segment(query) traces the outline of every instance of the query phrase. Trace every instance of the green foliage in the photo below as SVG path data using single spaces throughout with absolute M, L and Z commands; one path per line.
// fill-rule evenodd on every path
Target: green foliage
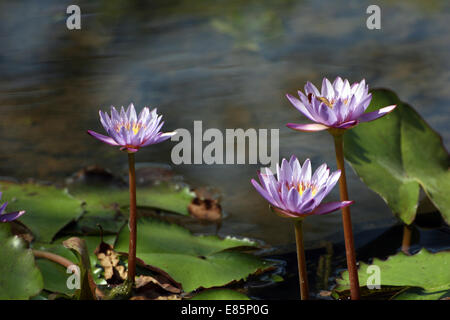
M 50 242 L 59 230 L 71 222 L 79 218 L 82 213 L 81 202 L 70 195 L 64 190 L 58 189 L 52 186 L 47 186 L 30 183 L 20 184 L 4 181 L 0 181 L 0 189 L 3 193 L 3 200 L 8 200 L 8 211 L 12 211 L 25 210 L 26 212 L 19 220 L 25 224 L 31 231 L 38 241 Z
M 152 186 L 137 187 L 137 205 L 141 207 L 146 207 L 155 208 L 183 215 L 189 215 L 187 208 L 191 201 L 195 198 L 195 194 L 190 191 L 188 187 L 181 187 L 175 184 L 167 183 L 163 183 Z M 70 193 L 83 200 L 87 203 L 87 210 L 92 212 L 92 214 L 96 214 L 99 209 L 112 208 L 116 205 L 120 207 L 127 207 L 129 204 L 129 192 L 128 188 L 119 187 L 109 184 L 82 184 L 79 183 L 69 186 Z
M 244 279 L 249 275 L 268 268 L 272 265 L 252 255 L 234 251 L 242 247 L 255 246 L 255 243 L 246 240 L 228 239 L 223 240 L 214 236 L 194 236 L 188 230 L 176 225 L 163 223 L 153 220 L 139 220 L 138 225 L 137 256 L 148 264 L 161 268 L 171 275 L 175 280 L 181 283 L 185 292 L 189 292 L 198 288 L 208 288 L 222 286 L 232 282 Z M 120 233 L 115 245 L 115 251 L 128 251 L 129 230 L 125 226 Z M 235 249 L 232 251 L 223 251 L 228 249 Z
M 69 295 L 69 296 L 75 294 L 76 289 L 69 289 L 67 286 L 67 280 L 70 275 L 64 266 L 49 260 L 40 258 L 42 259 L 36 259 L 36 264 L 39 268 L 42 274 L 44 281 L 44 289 L 51 292 Z M 77 264 L 77 259 L 72 252 L 61 244 L 33 243 L 33 249 L 52 253 L 65 258 L 71 261 L 75 264 Z
M 208 290 L 205 290 L 191 298 L 190 300 L 250 300 L 246 295 L 237 291 L 229 289 L 212 289 Z
M 440 211 L 447 223 L 450 223 L 450 173 L 448 169 L 448 153 L 443 146 L 441 138 L 420 116 L 412 107 L 400 101 L 398 97 L 392 91 L 381 89 L 372 91 L 373 98 L 367 112 L 373 111 L 385 106 L 396 104 L 397 108 L 393 112 L 382 118 L 372 122 L 361 124 L 344 134 L 344 146 L 345 156 L 357 173 L 366 184 L 383 198 L 397 217 L 406 224 L 411 224 L 415 217 L 418 204 L 419 190 L 421 186 L 433 203 Z
M 404 289 L 393 298 L 396 299 L 439 299 L 450 295 L 450 263 L 450 252 L 446 251 L 432 254 L 428 250 L 423 249 L 415 255 L 409 256 L 403 253 L 399 253 L 383 261 L 375 258 L 371 265 L 361 263 L 358 272 L 360 286 L 365 287 L 367 283 L 373 284 L 370 278 L 374 275 L 373 265 L 379 267 L 381 289 L 386 286 L 391 287 L 403 287 Z M 348 271 L 342 272 L 342 279 L 337 279 L 337 286 L 334 291 L 338 293 L 349 290 L 349 280 Z M 379 289 L 371 289 L 370 293 L 376 294 Z
M 0 300 L 19 299 L 27 299 L 36 295 L 40 292 L 43 287 L 43 279 L 41 273 L 35 264 L 34 258 L 31 250 L 25 248 L 24 243 L 21 239 L 16 236 L 11 236 L 10 231 L 9 224 L 4 223 L 0 223 L 0 241 L 1 245 L 0 254 Z

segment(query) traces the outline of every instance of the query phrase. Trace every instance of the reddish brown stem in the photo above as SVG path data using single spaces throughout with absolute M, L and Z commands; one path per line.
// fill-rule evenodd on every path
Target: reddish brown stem
M 411 240 L 412 232 L 412 227 L 408 225 L 404 225 L 403 232 L 402 246 L 401 249 L 405 254 L 409 255 L 410 253 Z
M 130 204 L 129 228 L 130 232 L 129 242 L 128 265 L 128 281 L 134 284 L 136 273 L 136 250 L 137 232 L 136 191 L 135 165 L 134 153 L 128 153 L 129 171 L 129 182 Z
M 298 270 L 299 274 L 300 292 L 301 300 L 308 300 L 309 296 L 307 271 L 303 240 L 303 232 L 302 227 L 303 221 L 298 219 L 295 223 L 295 228 L 296 242 L 297 250 Z
M 37 258 L 41 258 L 49 260 L 59 264 L 67 268 L 70 266 L 76 264 L 71 261 L 61 256 L 48 252 L 39 250 L 35 250 L 33 249 L 32 251 L 34 256 Z
M 351 300 L 358 300 L 360 296 L 358 274 L 356 263 L 356 258 L 352 228 L 351 215 L 349 206 L 342 208 L 342 216 L 344 233 L 346 253 L 347 265 L 349 273 Z M 336 154 L 337 167 L 341 170 L 341 174 L 339 182 L 340 190 L 340 197 L 341 201 L 348 201 L 348 195 L 346 179 L 344 158 L 343 149 L 343 134 L 333 134 Z

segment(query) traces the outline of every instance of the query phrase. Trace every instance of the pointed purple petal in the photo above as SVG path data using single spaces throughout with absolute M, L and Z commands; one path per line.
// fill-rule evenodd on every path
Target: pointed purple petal
M 320 96 L 320 93 L 318 89 L 312 83 L 308 81 L 305 86 L 304 88 L 305 92 L 306 95 L 310 94 L 310 93 L 316 96 Z
M 292 171 L 292 182 L 297 184 L 300 182 L 301 166 L 297 158 L 295 156 L 295 159 L 291 165 Z
M 327 171 L 327 164 L 323 163 L 325 164 L 323 164 L 317 168 L 312 177 L 311 182 L 313 184 L 317 185 L 321 183 L 322 177 Z
M 261 196 L 263 196 L 267 201 L 273 205 L 277 205 L 277 204 L 274 200 L 272 196 L 262 187 L 258 184 L 256 180 L 252 179 L 251 182 L 252 184 Z
M 119 122 L 121 121 L 119 113 L 114 106 L 111 106 L 111 111 L 110 109 L 111 115 L 111 120 L 113 124 L 121 123 Z
M 270 170 L 270 169 L 266 168 L 266 173 L 264 173 L 258 172 L 258 176 L 262 186 L 274 200 L 274 205 L 278 206 L 282 206 L 282 202 L 280 198 L 280 195 L 278 191 L 278 184 L 276 179 Z
M 348 79 L 345 79 L 342 89 L 340 93 L 340 98 L 344 99 L 348 99 L 351 93 L 351 88 Z
M 0 208 L 0 215 L 3 214 L 4 211 L 8 203 L 9 202 L 5 202 Z
M 328 178 L 326 182 L 327 186 L 327 193 L 329 193 L 334 187 L 339 179 L 341 175 L 341 170 L 337 170 L 331 174 Z
M 97 139 L 105 143 L 116 146 L 119 145 L 115 140 L 110 137 L 108 137 L 90 130 L 87 130 L 87 133 Z
M 18 218 L 24 214 L 25 214 L 25 211 L 20 211 L 16 212 L 8 213 L 0 215 L 0 222 L 10 222 L 17 219 Z
M 324 78 L 322 82 L 322 87 L 321 91 L 322 97 L 329 99 L 333 98 L 335 94 L 334 89 L 330 81 L 326 78 Z
M 159 135 L 149 139 L 144 142 L 141 143 L 141 147 L 147 146 L 152 144 L 156 144 L 167 140 L 169 139 L 176 134 L 176 131 L 172 132 L 170 132 L 159 134 Z
M 313 132 L 325 130 L 329 128 L 329 127 L 322 124 L 315 123 L 313 124 L 301 124 L 289 123 L 285 126 L 294 130 L 306 132 Z
M 363 79 L 359 84 L 354 94 L 356 97 L 358 101 L 360 101 L 364 94 L 364 91 L 366 87 L 365 83 L 365 79 Z
M 99 111 L 100 119 L 101 123 L 105 130 L 106 131 L 108 131 L 108 129 L 112 128 L 112 124 L 110 119 L 106 112 L 104 114 L 101 110 Z
M 132 124 L 137 122 L 137 117 L 135 109 L 133 103 L 129 103 L 131 104 L 128 106 L 126 114 L 127 114 L 128 121 Z
M 372 94 L 368 94 L 360 101 L 356 103 L 356 102 L 351 111 L 348 118 L 351 119 L 356 119 L 360 117 L 365 111 L 370 104 L 372 98 Z
M 331 202 L 323 204 L 321 204 L 314 210 L 312 214 L 317 215 L 321 215 L 325 214 L 330 213 L 339 209 L 350 205 L 354 203 L 354 201 L 345 201 L 341 202 Z
M 347 122 L 341 123 L 338 125 L 334 127 L 338 128 L 343 129 L 348 129 L 357 125 L 358 121 L 356 120 L 352 120 Z
M 295 162 L 297 159 L 298 158 L 294 155 L 291 155 L 289 162 L 289 164 L 293 170 L 293 166 Z M 0 197 L 1 199 L 1 195 L 0 193 Z
M 285 218 L 297 218 L 301 216 L 301 214 L 295 214 L 286 210 L 280 208 L 276 206 L 271 206 L 271 209 L 279 216 Z
M 293 106 L 305 116 L 311 120 L 314 121 L 316 121 L 306 106 L 298 99 L 294 97 L 289 94 L 286 95 L 286 96 Z
M 358 121 L 361 122 L 367 122 L 372 121 L 381 117 L 392 111 L 396 108 L 396 105 L 391 105 L 372 112 L 366 113 L 365 113 L 358 118 Z
M 305 182 L 309 184 L 311 180 L 312 172 L 311 164 L 310 159 L 306 159 L 303 164 L 302 167 L 300 179 L 303 182 Z
M 333 84 L 334 89 L 335 93 L 337 93 L 341 92 L 342 89 L 344 85 L 344 82 L 341 77 L 338 76 L 334 81 Z
M 279 177 L 279 181 L 291 181 L 292 179 L 292 170 L 287 160 L 285 159 L 282 160 L 281 169 L 281 177 Z

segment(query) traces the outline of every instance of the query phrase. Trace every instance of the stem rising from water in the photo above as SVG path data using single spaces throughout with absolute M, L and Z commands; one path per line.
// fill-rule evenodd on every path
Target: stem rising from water
M 348 206 L 342 208 L 342 214 L 345 244 L 346 252 L 347 266 L 349 274 L 351 297 L 352 300 L 360 300 L 360 295 L 358 273 L 356 263 L 356 256 L 355 252 L 351 218 L 350 207 Z M 343 133 L 333 134 L 336 154 L 337 167 L 342 172 L 339 180 L 340 192 L 340 201 L 348 201 L 348 195 L 346 179 L 344 158 L 343 145 Z
M 129 242 L 128 265 L 128 273 L 127 277 L 130 282 L 134 284 L 136 273 L 136 250 L 137 232 L 136 191 L 135 163 L 134 153 L 128 153 L 129 171 L 129 179 L 130 207 L 129 225 L 130 235 Z
M 295 231 L 297 251 L 298 269 L 299 274 L 300 292 L 301 300 L 308 300 L 309 296 L 307 271 L 303 240 L 303 232 L 302 227 L 303 221 L 300 219 L 295 221 Z

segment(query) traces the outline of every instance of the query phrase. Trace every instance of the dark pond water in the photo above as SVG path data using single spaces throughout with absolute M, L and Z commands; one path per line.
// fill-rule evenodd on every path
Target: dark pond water
M 440 132 L 448 149 L 450 142 L 448 102 L 450 94 L 449 86 L 450 8 L 449 1 L 377 1 L 382 9 L 382 30 L 372 32 L 366 28 L 366 9 L 371 1 L 302 1 L 220 0 L 120 1 L 116 0 L 78 1 L 83 15 L 81 31 L 68 31 L 65 24 L 66 7 L 74 1 L 32 1 L 2 0 L 0 4 L 0 137 L 0 175 L 24 179 L 29 177 L 58 182 L 85 165 L 96 164 L 118 171 L 126 166 L 126 156 L 114 148 L 103 144 L 86 135 L 86 129 L 100 130 L 97 110 L 134 103 L 139 108 L 145 105 L 157 106 L 166 120 L 165 129 L 185 128 L 192 130 L 194 120 L 202 120 L 205 128 L 280 128 L 280 157 L 288 157 L 293 153 L 302 159 L 310 157 L 315 167 L 324 162 L 335 168 L 332 140 L 327 133 L 301 134 L 287 129 L 284 123 L 304 120 L 283 96 L 288 92 L 294 93 L 308 80 L 319 83 L 324 76 L 332 78 L 339 75 L 356 81 L 365 78 L 372 87 L 388 87 L 396 91 L 402 99 L 412 104 L 433 128 Z M 180 165 L 174 169 L 194 186 L 211 185 L 223 192 L 223 206 L 228 215 L 220 232 L 257 238 L 277 246 L 293 242 L 293 231 L 289 223 L 270 213 L 264 200 L 258 195 L 249 182 L 255 175 L 259 165 Z M 383 200 L 367 188 L 349 168 L 349 193 L 356 201 L 352 213 L 356 232 L 388 226 L 395 222 Z M 322 239 L 341 231 L 340 213 L 307 220 L 305 224 L 307 247 L 313 247 Z M 174 142 L 168 142 L 141 150 L 136 157 L 139 162 L 171 163 L 170 152 Z M 330 199 L 337 199 L 337 188 Z

